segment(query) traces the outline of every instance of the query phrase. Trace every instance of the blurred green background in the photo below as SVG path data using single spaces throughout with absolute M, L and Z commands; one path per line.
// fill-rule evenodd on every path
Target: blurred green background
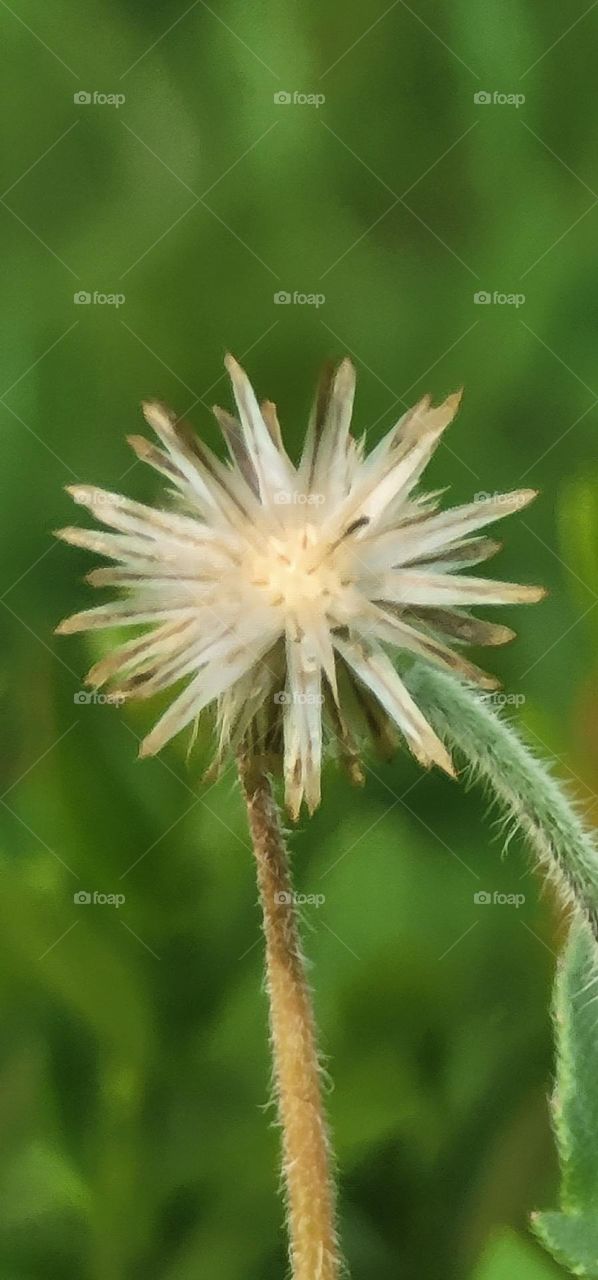
M 524 483 L 543 490 L 533 509 L 510 521 L 496 573 L 550 586 L 550 599 L 531 611 L 502 611 L 520 638 L 490 660 L 519 704 L 506 706 L 593 818 L 598 778 L 598 699 L 594 683 L 598 612 L 596 169 L 597 104 L 584 87 L 594 82 L 598 10 L 583 1 L 479 0 L 272 4 L 85 0 L 85 5 L 15 1 L 1 6 L 5 58 L 2 80 L 2 522 L 3 671 L 0 938 L 0 1276 L 5 1280 L 277 1280 L 287 1271 L 278 1186 L 278 1135 L 272 1121 L 259 917 L 244 818 L 233 772 L 208 790 L 200 781 L 211 748 L 205 733 L 189 766 L 180 741 L 153 762 L 136 762 L 137 740 L 157 716 L 158 706 L 122 710 L 79 699 L 94 642 L 52 637 L 57 620 L 92 600 L 81 579 L 94 560 L 52 541 L 51 529 L 78 519 L 62 487 L 78 477 L 151 500 L 158 485 L 130 456 L 124 434 L 141 429 L 140 398 L 164 397 L 216 442 L 209 404 L 230 399 L 221 363 L 227 346 L 244 362 L 259 392 L 276 400 L 292 448 L 299 445 L 316 373 L 323 359 L 352 352 L 359 370 L 357 421 L 375 441 L 409 401 L 466 385 L 465 407 L 429 470 L 430 487 L 450 486 L 454 501 Z M 297 887 L 326 901 L 304 909 L 305 938 L 331 1086 L 328 1103 L 340 1163 L 343 1237 L 354 1280 L 551 1280 L 562 1274 L 529 1238 L 528 1212 L 555 1204 L 557 1174 L 547 1108 L 552 1069 L 549 991 L 566 924 L 514 841 L 502 859 L 503 838 L 479 793 L 423 773 L 403 754 L 389 765 L 372 764 L 366 788 L 355 793 L 328 764 L 322 809 L 291 839 Z M 526 894 L 522 907 L 475 904 L 479 891 Z M 119 908 L 74 900 L 93 891 L 127 898 Z M 312 299 L 276 302 L 278 292 Z

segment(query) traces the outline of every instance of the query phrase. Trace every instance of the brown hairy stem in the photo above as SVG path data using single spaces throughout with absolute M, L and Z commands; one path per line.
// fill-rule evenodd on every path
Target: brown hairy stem
M 322 1101 L 314 1017 L 300 944 L 288 857 L 278 811 L 268 779 L 247 756 L 239 757 L 239 772 L 245 796 L 255 857 L 266 944 L 266 970 L 274 1080 L 279 1119 L 282 1131 L 283 1162 L 293 1280 L 338 1280 L 342 1268 L 335 1227 L 335 1190 L 331 1169 L 331 1155 Z

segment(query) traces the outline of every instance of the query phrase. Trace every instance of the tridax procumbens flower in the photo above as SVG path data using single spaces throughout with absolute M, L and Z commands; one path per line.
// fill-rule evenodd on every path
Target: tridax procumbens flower
M 287 808 L 296 818 L 304 797 L 311 812 L 319 802 L 323 732 L 338 741 L 352 775 L 360 776 L 357 749 L 350 725 L 367 728 L 383 747 L 399 730 L 418 761 L 454 772 L 449 754 L 407 691 L 388 653 L 395 651 L 429 660 L 489 689 L 497 683 L 461 655 L 461 644 L 499 645 L 513 637 L 510 628 L 471 617 L 469 606 L 534 602 L 544 594 L 540 588 L 460 575 L 498 551 L 500 545 L 476 531 L 526 505 L 536 495 L 533 489 L 489 496 L 443 512 L 436 494 L 417 493 L 420 476 L 460 403 L 456 393 L 435 408 L 427 395 L 370 451 L 350 434 L 356 372 L 348 359 L 324 373 L 312 412 L 300 463 L 295 467 L 284 449 L 274 404 L 258 402 L 242 367 L 229 355 L 227 362 L 239 418 L 215 408 L 231 456 L 223 463 L 174 413 L 155 401 L 144 405 L 145 416 L 164 447 L 135 436 L 129 439 L 136 455 L 167 478 L 173 509 L 153 508 L 86 485 L 69 486 L 69 492 L 114 533 L 66 528 L 59 536 L 117 562 L 88 575 L 93 585 L 123 588 L 125 597 L 76 614 L 58 627 L 61 633 L 125 626 L 152 628 L 116 649 L 92 669 L 87 680 L 95 688 L 116 677 L 119 695 L 145 698 L 186 678 L 187 682 L 140 747 L 144 756 L 157 752 L 215 701 L 219 738 L 218 758 L 242 746 L 266 760 L 283 759 Z

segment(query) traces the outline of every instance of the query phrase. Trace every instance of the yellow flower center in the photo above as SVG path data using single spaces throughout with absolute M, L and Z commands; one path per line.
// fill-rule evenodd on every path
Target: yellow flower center
M 263 550 L 253 553 L 247 567 L 250 584 L 262 590 L 270 605 L 277 606 L 293 611 L 298 608 L 320 604 L 324 612 L 332 596 L 341 592 L 341 582 L 337 566 L 327 547 L 322 546 L 317 529 L 313 525 L 307 524 L 299 528 L 272 535 L 266 540 Z

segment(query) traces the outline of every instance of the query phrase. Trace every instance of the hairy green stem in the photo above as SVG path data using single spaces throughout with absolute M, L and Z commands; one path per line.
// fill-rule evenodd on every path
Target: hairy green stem
M 563 786 L 551 775 L 548 765 L 537 759 L 513 727 L 502 719 L 473 689 L 450 676 L 423 664 L 416 664 L 405 680 L 426 717 L 449 747 L 465 758 L 473 773 L 483 780 L 506 814 L 527 838 L 545 875 L 553 882 L 563 901 L 576 905 L 590 925 L 594 936 L 598 941 L 598 849 L 595 839 L 585 827 Z

